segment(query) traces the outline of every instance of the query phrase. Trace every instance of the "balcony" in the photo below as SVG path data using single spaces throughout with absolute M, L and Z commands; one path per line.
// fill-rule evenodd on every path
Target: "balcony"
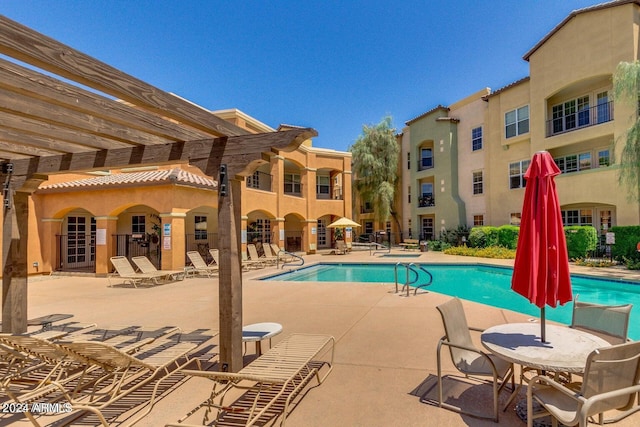
M 418 164 L 418 171 L 428 170 L 429 169 L 433 169 L 434 167 L 434 161 L 432 157 L 428 158 L 425 158 L 421 159 L 417 162 Z
M 247 177 L 246 182 L 246 187 L 259 190 L 272 192 L 272 175 L 264 172 L 256 171 L 252 175 Z
M 435 197 L 431 194 L 426 194 L 419 198 L 418 202 L 418 206 L 421 207 L 434 207 L 435 205 Z
M 546 122 L 546 136 L 549 137 L 600 124 L 614 120 L 613 102 L 609 102 L 560 117 L 554 118 Z
M 302 195 L 303 187 L 301 183 L 294 181 L 285 181 L 284 184 L 284 194 L 289 196 L 302 197 Z

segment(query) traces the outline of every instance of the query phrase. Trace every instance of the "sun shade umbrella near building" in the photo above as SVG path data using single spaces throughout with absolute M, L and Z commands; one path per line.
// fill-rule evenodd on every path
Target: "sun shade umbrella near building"
M 535 153 L 524 176 L 526 180 L 526 187 L 511 288 L 525 297 L 541 309 L 541 341 L 545 342 L 545 306 L 556 307 L 558 303 L 562 305 L 572 300 L 572 293 L 569 270 L 568 257 L 559 201 L 557 195 L 554 177 L 561 173 L 549 152 L 543 151 Z
M 345 217 L 343 217 L 333 222 L 326 227 L 331 228 L 337 228 L 356 227 L 360 227 L 361 225 L 350 219 Z

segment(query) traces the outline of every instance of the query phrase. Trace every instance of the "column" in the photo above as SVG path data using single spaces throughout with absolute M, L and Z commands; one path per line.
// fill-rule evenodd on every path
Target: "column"
M 187 215 L 182 212 L 173 212 L 169 213 L 160 213 L 161 225 L 160 246 L 162 255 L 161 266 L 162 270 L 177 270 L 181 269 L 185 266 L 186 248 L 185 236 L 186 230 L 185 219 Z
M 114 237 L 117 233 L 117 226 L 118 216 L 95 216 L 96 226 L 95 259 L 95 271 L 96 275 L 107 275 L 112 269 L 109 259 L 116 254 L 116 250 L 114 241 Z M 64 254 L 60 254 L 60 256 L 64 256 Z
M 44 218 L 40 221 L 43 223 L 43 236 L 47 236 L 49 237 L 41 240 L 41 246 L 42 256 L 41 265 L 33 272 L 49 273 L 54 271 L 60 267 L 60 257 L 64 254 L 59 253 L 57 236 L 62 235 L 62 230 L 63 218 Z

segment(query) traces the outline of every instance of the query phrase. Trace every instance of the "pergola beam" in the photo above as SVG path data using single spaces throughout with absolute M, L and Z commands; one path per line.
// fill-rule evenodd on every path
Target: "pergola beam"
M 4 54 L 26 63 L 131 103 L 140 108 L 175 120 L 214 136 L 233 136 L 247 134 L 247 131 L 216 116 L 196 105 L 159 89 L 83 53 L 7 18 L 0 14 L 0 53 Z

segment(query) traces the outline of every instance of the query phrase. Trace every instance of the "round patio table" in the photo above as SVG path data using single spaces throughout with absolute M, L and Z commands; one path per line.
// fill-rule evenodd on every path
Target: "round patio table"
M 520 381 L 504 406 L 505 411 L 517 395 L 524 382 L 528 381 L 524 374 L 525 367 L 548 372 L 583 373 L 588 356 L 593 350 L 611 345 L 606 341 L 598 336 L 577 329 L 551 324 L 546 324 L 546 342 L 541 342 L 541 325 L 537 323 L 512 323 L 499 325 L 486 329 L 481 336 L 481 342 L 488 351 L 503 359 L 522 366 L 520 377 Z M 527 421 L 526 406 L 519 403 L 516 407 L 517 414 L 523 421 Z M 533 423 L 540 426 L 545 424 Z
M 255 342 L 256 352 L 258 356 L 262 354 L 261 344 L 262 340 L 269 339 L 269 344 L 271 347 L 271 338 L 282 332 L 282 325 L 278 323 L 266 322 L 262 323 L 258 323 L 244 326 L 242 330 L 242 339 L 246 346 L 246 342 Z
M 511 323 L 496 326 L 486 329 L 481 336 L 482 345 L 492 353 L 510 362 L 535 369 L 554 372 L 580 373 L 584 371 L 588 355 L 595 349 L 611 345 L 607 341 L 597 336 L 580 330 L 558 325 L 546 324 L 546 334 L 547 342 L 540 342 L 540 323 Z

